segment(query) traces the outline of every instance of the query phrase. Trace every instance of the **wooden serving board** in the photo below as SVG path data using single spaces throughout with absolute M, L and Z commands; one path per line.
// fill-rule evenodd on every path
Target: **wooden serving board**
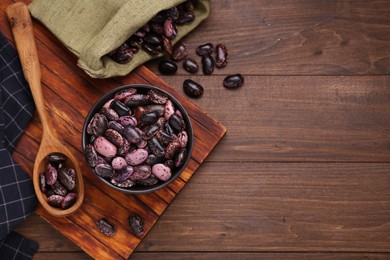
M 94 258 L 101 259 L 127 259 L 143 239 L 133 236 L 126 220 L 130 214 L 136 213 L 145 221 L 145 236 L 172 201 L 188 181 L 226 132 L 226 128 L 191 102 L 179 91 L 163 81 L 142 65 L 128 76 L 114 79 L 92 79 L 76 66 L 77 60 L 44 26 L 34 20 L 34 30 L 42 72 L 43 94 L 46 101 L 46 108 L 53 123 L 56 136 L 60 137 L 79 160 L 85 183 L 85 200 L 77 214 L 64 218 L 59 218 L 51 216 L 39 205 L 36 212 L 55 228 Z M 81 132 L 85 117 L 92 106 L 103 94 L 119 86 L 128 84 L 150 84 L 165 90 L 177 98 L 185 108 L 190 116 L 194 130 L 195 142 L 192 156 L 189 164 L 181 176 L 167 187 L 153 193 L 138 195 L 125 194 L 110 188 L 96 178 L 89 168 L 83 156 L 81 149 Z M 13 156 L 18 163 L 28 172 L 32 174 L 33 165 L 42 135 L 42 129 L 36 114 L 19 141 Z M 96 221 L 104 216 L 117 226 L 116 234 L 112 237 L 107 237 L 100 233 L 96 226 Z M 1 19 L 0 30 L 13 44 L 13 37 L 4 14 Z M 5 8 L 15 1 L 5 0 L 0 2 L 0 10 L 4 13 Z

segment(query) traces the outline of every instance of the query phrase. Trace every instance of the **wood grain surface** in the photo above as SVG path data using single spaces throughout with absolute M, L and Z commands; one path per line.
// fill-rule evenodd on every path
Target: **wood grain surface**
M 188 74 L 179 66 L 178 74 L 171 76 L 160 75 L 157 69 L 158 59 L 145 65 L 182 95 L 182 82 L 189 77 L 205 86 L 205 95 L 200 100 L 190 100 L 229 129 L 226 135 L 193 176 L 182 176 L 181 181 L 189 181 L 184 189 L 180 189 L 180 184 L 173 185 L 167 193 L 153 195 L 161 198 L 152 214 L 160 215 L 167 203 L 171 204 L 129 259 L 390 259 L 390 5 L 389 1 L 250 0 L 246 1 L 212 0 L 210 17 L 189 35 L 184 40 L 191 51 L 190 56 L 199 60 L 194 51 L 197 46 L 206 42 L 225 43 L 229 51 L 229 63 L 226 68 L 217 70 L 210 76 Z M 39 56 L 46 60 L 41 68 L 45 95 L 55 101 L 46 108 L 55 115 L 53 120 L 69 122 L 66 129 L 56 129 L 70 140 L 77 140 L 78 132 L 89 109 L 82 103 L 95 101 L 113 81 L 91 79 L 76 66 L 77 59 L 37 21 L 34 26 Z M 37 215 L 32 215 L 16 230 L 41 244 L 36 259 L 90 259 L 84 252 Z M 26 168 L 31 167 L 39 144 L 36 140 L 42 130 L 36 116 L 27 130 L 13 156 Z M 228 91 L 221 86 L 224 76 L 241 72 L 245 77 L 245 84 L 240 90 Z M 3 33 L 10 37 L 10 30 L 3 15 L 0 24 Z M 156 197 L 138 196 L 147 207 Z M 4 10 L 13 0 L 0 1 L 0 10 Z M 119 85 L 127 81 L 127 77 L 113 79 Z M 198 117 L 199 129 L 208 124 Z M 143 80 L 141 71 L 135 76 L 135 80 Z M 196 168 L 200 162 L 195 159 L 190 166 Z M 210 134 L 208 138 L 213 141 L 219 134 Z M 172 191 L 181 193 L 173 200 Z M 79 77 L 66 77 L 75 73 Z M 89 86 L 80 90 L 79 85 Z M 81 146 L 76 142 L 71 146 Z

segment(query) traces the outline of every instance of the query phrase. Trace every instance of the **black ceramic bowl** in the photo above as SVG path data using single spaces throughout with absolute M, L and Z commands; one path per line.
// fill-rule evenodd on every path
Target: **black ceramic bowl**
M 156 184 L 152 186 L 147 186 L 135 185 L 131 187 L 127 188 L 119 187 L 111 183 L 109 179 L 103 178 L 95 173 L 95 169 L 91 167 L 91 169 L 95 176 L 107 185 L 114 189 L 124 192 L 124 193 L 137 194 L 153 192 L 164 187 L 168 185 L 178 177 L 183 171 L 186 167 L 190 159 L 193 147 L 194 136 L 193 135 L 193 130 L 190 119 L 187 113 L 182 105 L 170 94 L 165 91 L 150 85 L 134 84 L 136 85 L 127 85 L 119 87 L 107 93 L 98 100 L 93 106 L 89 112 L 86 118 L 83 126 L 82 135 L 82 147 L 84 152 L 84 156 L 87 161 L 87 158 L 85 150 L 86 146 L 90 143 L 90 136 L 87 132 L 87 127 L 89 123 L 95 114 L 99 112 L 105 103 L 114 97 L 114 95 L 118 92 L 129 88 L 133 88 L 137 89 L 137 93 L 146 94 L 150 90 L 154 90 L 159 91 L 166 95 L 172 102 L 177 110 L 181 112 L 183 118 L 186 125 L 186 131 L 188 135 L 188 142 L 186 147 L 187 151 L 187 154 L 183 164 L 177 168 L 173 168 L 171 178 L 164 182 L 160 181 Z

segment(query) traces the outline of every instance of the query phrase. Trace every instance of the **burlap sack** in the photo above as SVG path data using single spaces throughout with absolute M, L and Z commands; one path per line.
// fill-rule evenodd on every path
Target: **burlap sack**
M 135 32 L 145 24 L 160 11 L 168 9 L 185 1 L 186 0 L 34 0 L 29 6 L 32 16 L 40 21 L 72 52 L 79 58 L 78 62 L 78 66 L 85 70 L 86 73 L 95 78 L 106 78 L 116 76 L 122 76 L 127 74 L 135 68 L 149 60 L 158 56 L 152 56 L 141 49 L 128 64 L 119 64 L 113 61 L 105 55 L 119 46 L 123 43 Z M 178 34 L 173 43 L 175 43 L 196 27 L 209 15 L 210 5 L 208 0 L 200 0 L 195 11 L 196 17 L 195 21 L 182 26 L 178 26 Z

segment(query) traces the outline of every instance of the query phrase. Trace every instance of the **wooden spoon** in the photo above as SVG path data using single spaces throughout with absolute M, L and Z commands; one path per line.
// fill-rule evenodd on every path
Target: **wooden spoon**
M 45 105 L 41 85 L 41 75 L 40 66 L 35 41 L 30 14 L 28 8 L 24 3 L 18 2 L 7 7 L 6 12 L 15 40 L 17 49 L 22 65 L 24 75 L 30 87 L 43 130 L 42 140 L 35 160 L 33 172 L 33 182 L 36 195 L 43 207 L 52 215 L 60 217 L 68 216 L 76 211 L 82 204 L 84 197 L 84 190 L 83 179 L 79 164 L 73 155 L 52 133 L 52 127 L 46 113 Z M 71 207 L 65 210 L 53 207 L 48 204 L 46 195 L 41 192 L 39 174 L 44 172 L 48 164 L 48 155 L 55 152 L 64 154 L 68 159 L 66 160 L 65 167 L 72 168 L 76 171 L 76 186 L 75 191 L 78 197 L 76 203 Z

